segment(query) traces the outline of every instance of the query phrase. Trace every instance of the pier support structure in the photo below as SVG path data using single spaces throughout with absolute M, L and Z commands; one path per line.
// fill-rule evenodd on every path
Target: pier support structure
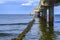
M 51 0 L 48 5 L 49 15 L 49 26 L 53 25 L 52 26 L 55 24 L 54 23 L 54 4 L 53 0 Z
M 49 25 L 54 25 L 54 6 L 50 6 L 49 9 Z
M 34 11 L 35 13 L 35 17 L 40 17 L 40 12 L 37 7 L 36 9 L 35 7 Z
M 54 5 L 55 1 L 54 0 L 50 0 L 46 1 L 48 0 L 45 1 L 41 0 L 40 4 L 36 11 L 38 12 L 35 12 L 35 16 L 38 17 L 42 16 L 41 17 L 42 19 L 47 21 L 47 17 L 48 19 L 49 25 L 52 25 L 53 27 L 54 23 Z M 47 9 L 49 12 L 47 13 Z M 48 16 L 47 14 L 48 14 L 50 15 Z M 41 14 L 40 15 L 40 13 L 41 13 Z
M 40 17 L 40 12 L 35 12 L 35 17 Z
M 42 12 L 42 17 L 45 21 L 47 18 L 47 7 L 44 6 Z

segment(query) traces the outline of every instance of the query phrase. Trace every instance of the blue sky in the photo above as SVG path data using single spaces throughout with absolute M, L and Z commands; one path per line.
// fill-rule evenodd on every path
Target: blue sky
M 28 14 L 33 11 L 34 7 L 37 7 L 39 5 L 39 1 L 41 0 L 0 0 L 0 14 Z M 60 10 L 59 12 L 60 8 L 60 6 L 54 8 L 55 10 L 54 9 L 55 14 L 60 14 Z

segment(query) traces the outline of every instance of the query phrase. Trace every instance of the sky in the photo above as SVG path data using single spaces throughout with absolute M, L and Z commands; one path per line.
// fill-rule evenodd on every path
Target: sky
M 0 14 L 29 14 L 34 11 L 32 10 L 37 7 L 39 4 L 40 0 L 0 0 Z M 54 8 L 54 13 L 56 14 L 60 14 L 59 11 L 60 13 L 59 9 L 60 11 L 60 6 L 58 6 Z

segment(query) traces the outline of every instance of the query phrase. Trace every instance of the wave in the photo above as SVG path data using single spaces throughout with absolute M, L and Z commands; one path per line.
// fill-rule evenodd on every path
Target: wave
M 13 36 L 11 34 L 5 33 L 0 33 L 0 36 Z
M 0 30 L 0 32 L 9 31 L 14 31 L 19 30 L 20 32 L 20 29 L 12 29 L 8 30 Z M 23 31 L 23 30 L 22 29 L 22 31 Z
M 19 34 L 9 33 L 0 33 L 0 37 L 3 36 L 12 36 L 17 35 Z
M 60 21 L 55 21 L 55 23 L 60 23 Z
M 11 23 L 9 24 L 0 24 L 0 26 L 9 25 L 26 25 L 30 23 Z M 39 23 L 35 23 L 33 24 L 37 24 Z
M 11 23 L 9 24 L 0 24 L 1 25 L 25 25 L 29 23 Z

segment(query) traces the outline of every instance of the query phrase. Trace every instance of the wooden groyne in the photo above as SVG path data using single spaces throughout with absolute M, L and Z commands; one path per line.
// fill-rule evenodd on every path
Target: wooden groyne
M 30 30 L 33 25 L 35 20 L 34 19 L 30 22 L 29 23 L 26 29 L 16 38 L 12 39 L 13 40 L 22 40 L 25 36 Z

